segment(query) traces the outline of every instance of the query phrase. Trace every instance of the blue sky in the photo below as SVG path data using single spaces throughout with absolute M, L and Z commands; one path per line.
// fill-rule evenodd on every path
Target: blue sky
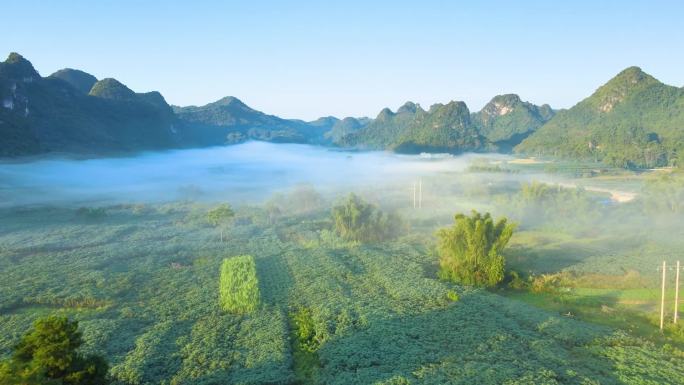
M 100 78 L 115 77 L 136 91 L 160 90 L 172 105 L 202 105 L 227 95 L 236 96 L 256 109 L 290 118 L 312 119 L 323 115 L 373 117 L 386 105 L 394 110 L 409 99 L 427 107 L 433 103 L 464 100 L 472 110 L 479 110 L 494 94 L 517 93 L 533 103 L 550 103 L 554 108 L 570 107 L 624 68 L 635 64 L 667 84 L 684 86 L 684 1 L 676 1 L 444 1 L 241 1 L 38 1 L 4 1 L 0 18 L 4 36 L 0 41 L 0 56 L 15 50 L 28 58 L 44 77 L 62 67 L 80 68 Z

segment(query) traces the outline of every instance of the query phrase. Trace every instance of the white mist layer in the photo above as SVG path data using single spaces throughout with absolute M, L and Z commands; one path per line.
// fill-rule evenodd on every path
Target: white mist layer
M 79 160 L 67 159 L 50 159 L 19 163 L 0 163 L 0 206 L 70 202 L 80 203 L 89 202 L 97 203 L 170 201 L 179 199 L 222 200 L 235 200 L 243 202 L 257 202 L 277 191 L 281 191 L 303 183 L 310 184 L 320 189 L 351 189 L 362 186 L 384 185 L 441 173 L 464 171 L 475 155 L 449 156 L 418 156 L 400 155 L 387 152 L 349 152 L 307 145 L 250 142 L 232 146 L 145 153 L 132 157 Z M 490 155 L 504 159 L 504 155 Z

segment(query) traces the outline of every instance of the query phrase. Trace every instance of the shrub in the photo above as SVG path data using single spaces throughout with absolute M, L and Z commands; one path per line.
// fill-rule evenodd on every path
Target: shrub
M 317 331 L 317 326 L 313 318 L 312 309 L 305 307 L 301 307 L 292 313 L 291 317 L 293 322 L 294 330 L 299 345 L 299 349 L 303 351 L 314 352 L 319 348 L 324 339 L 323 335 Z
M 220 304 L 222 309 L 229 312 L 239 314 L 244 314 L 252 312 L 257 308 L 259 301 L 259 288 L 255 262 L 253 257 L 248 255 L 243 255 L 230 258 L 224 259 L 221 267 L 220 280 Z
M 461 214 L 455 215 L 455 224 L 450 228 L 441 229 L 436 233 L 439 239 L 438 248 L 438 253 L 440 257 L 440 278 L 467 285 L 486 286 L 494 286 L 504 279 L 504 258 L 501 253 L 512 236 L 515 225 L 507 223 L 507 219 L 503 218 L 495 223 L 489 213 L 482 215 L 474 210 L 471 217 Z
M 561 291 L 561 289 L 567 288 L 573 286 L 572 282 L 575 278 L 569 273 L 562 271 L 558 273 L 541 274 L 530 277 L 530 290 L 535 293 L 557 293 Z
M 506 280 L 507 278 L 507 285 L 510 289 L 517 290 L 523 290 L 529 288 L 529 282 L 522 278 L 519 273 L 513 270 L 510 270 L 507 275 Z
M 553 293 L 557 292 L 559 288 L 563 285 L 565 281 L 565 277 L 563 273 L 555 273 L 553 274 L 542 274 L 532 277 L 530 287 L 530 291 L 537 293 Z
M 453 290 L 449 290 L 446 295 L 447 299 L 453 302 L 457 302 L 460 298 L 457 293 Z

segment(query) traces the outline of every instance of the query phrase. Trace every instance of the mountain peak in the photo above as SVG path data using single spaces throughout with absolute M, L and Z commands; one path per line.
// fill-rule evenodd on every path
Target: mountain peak
M 467 106 L 465 102 L 461 101 L 455 101 L 453 100 L 449 102 L 444 106 L 450 110 L 461 110 L 465 111 L 469 113 L 468 107 Z
M 518 105 L 522 102 L 520 98 L 517 94 L 504 94 L 502 95 L 498 95 L 491 99 L 490 102 L 485 105 L 481 111 L 483 115 L 488 116 L 502 116 L 507 114 L 511 112 Z
M 599 111 L 606 113 L 612 111 L 615 106 L 621 102 L 631 94 L 654 84 L 660 83 L 657 79 L 646 73 L 636 66 L 632 66 L 625 69 L 619 73 L 596 91 L 590 98 L 594 100 Z
M 318 127 L 330 128 L 339 121 L 339 119 L 333 116 L 323 116 L 325 117 L 320 117 L 317 119 L 313 121 L 308 122 L 308 124 Z
M 618 73 L 614 78 L 626 78 L 635 83 L 644 78 L 650 76 L 646 73 L 638 66 L 631 66 Z
M 400 113 L 410 113 L 415 114 L 418 110 L 422 110 L 421 106 L 420 105 L 410 101 L 408 101 L 402 105 L 397 111 L 398 115 Z
M 123 100 L 130 100 L 136 98 L 136 94 L 126 86 L 114 78 L 106 78 L 95 83 L 90 91 L 90 95 L 108 99 Z
M 377 116 L 376 119 L 381 121 L 387 119 L 388 119 L 395 115 L 394 114 L 389 108 L 385 107 L 386 108 L 383 108 Z
M 492 98 L 490 102 L 491 103 L 500 103 L 510 105 L 517 103 L 522 101 L 519 95 L 510 93 L 512 94 L 504 94 L 498 95 Z
M 27 61 L 23 56 L 15 52 L 11 52 L 5 62 L 5 63 L 10 64 L 18 63 L 23 61 Z
M 434 117 L 439 117 L 451 122 L 456 122 L 462 126 L 470 125 L 470 112 L 464 101 L 454 101 L 452 100 L 446 104 L 440 105 L 433 105 L 430 110 L 430 114 Z
M 96 77 L 83 71 L 78 70 L 69 68 L 64 68 L 50 75 L 51 78 L 57 78 L 62 80 L 68 83 L 80 91 L 84 93 L 89 93 L 95 83 L 98 81 Z
M 248 106 L 239 99 L 233 96 L 226 96 L 212 103 L 210 103 L 211 105 L 220 106 L 227 106 L 238 107 L 249 108 Z
M 549 105 L 538 106 L 522 100 L 518 94 L 502 94 L 494 97 L 478 112 L 473 115 L 474 122 L 480 127 L 480 132 L 501 150 L 507 151 L 517 144 L 553 117 L 555 113 Z
M 6 60 L 0 64 L 0 75 L 17 80 L 32 81 L 40 77 L 39 73 L 36 71 L 31 63 L 21 55 L 15 52 L 11 52 L 8 56 Z

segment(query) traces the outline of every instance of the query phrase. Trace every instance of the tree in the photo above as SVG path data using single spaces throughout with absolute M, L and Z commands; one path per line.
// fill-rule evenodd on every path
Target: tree
M 484 286 L 491 287 L 501 282 L 504 276 L 505 261 L 501 253 L 509 241 L 516 226 L 508 223 L 506 218 L 501 218 L 495 223 L 489 212 L 483 215 L 474 210 L 471 217 L 461 214 L 455 215 L 455 222 L 452 227 L 439 230 L 436 234 L 439 240 L 437 249 L 440 259 L 440 278 L 467 285 Z
M 85 356 L 79 353 L 78 349 L 82 344 L 82 336 L 78 328 L 78 321 L 69 321 L 66 317 L 52 316 L 35 320 L 33 330 L 25 334 L 15 349 L 11 358 L 0 365 L 0 384 L 34 385 L 43 384 L 100 385 L 108 383 L 107 378 L 108 365 L 102 357 L 95 355 Z
M 206 217 L 208 222 L 214 227 L 221 226 L 229 221 L 235 214 L 230 205 L 228 204 L 221 204 L 213 209 L 209 210 Z M 221 236 L 221 242 L 223 242 L 223 226 L 220 230 Z
M 356 195 L 352 193 L 339 205 L 332 208 L 332 217 L 337 234 L 347 241 L 356 242 L 371 242 L 380 241 L 392 237 L 396 233 L 399 226 L 400 219 L 395 216 L 386 214 L 374 205 L 366 202 Z

